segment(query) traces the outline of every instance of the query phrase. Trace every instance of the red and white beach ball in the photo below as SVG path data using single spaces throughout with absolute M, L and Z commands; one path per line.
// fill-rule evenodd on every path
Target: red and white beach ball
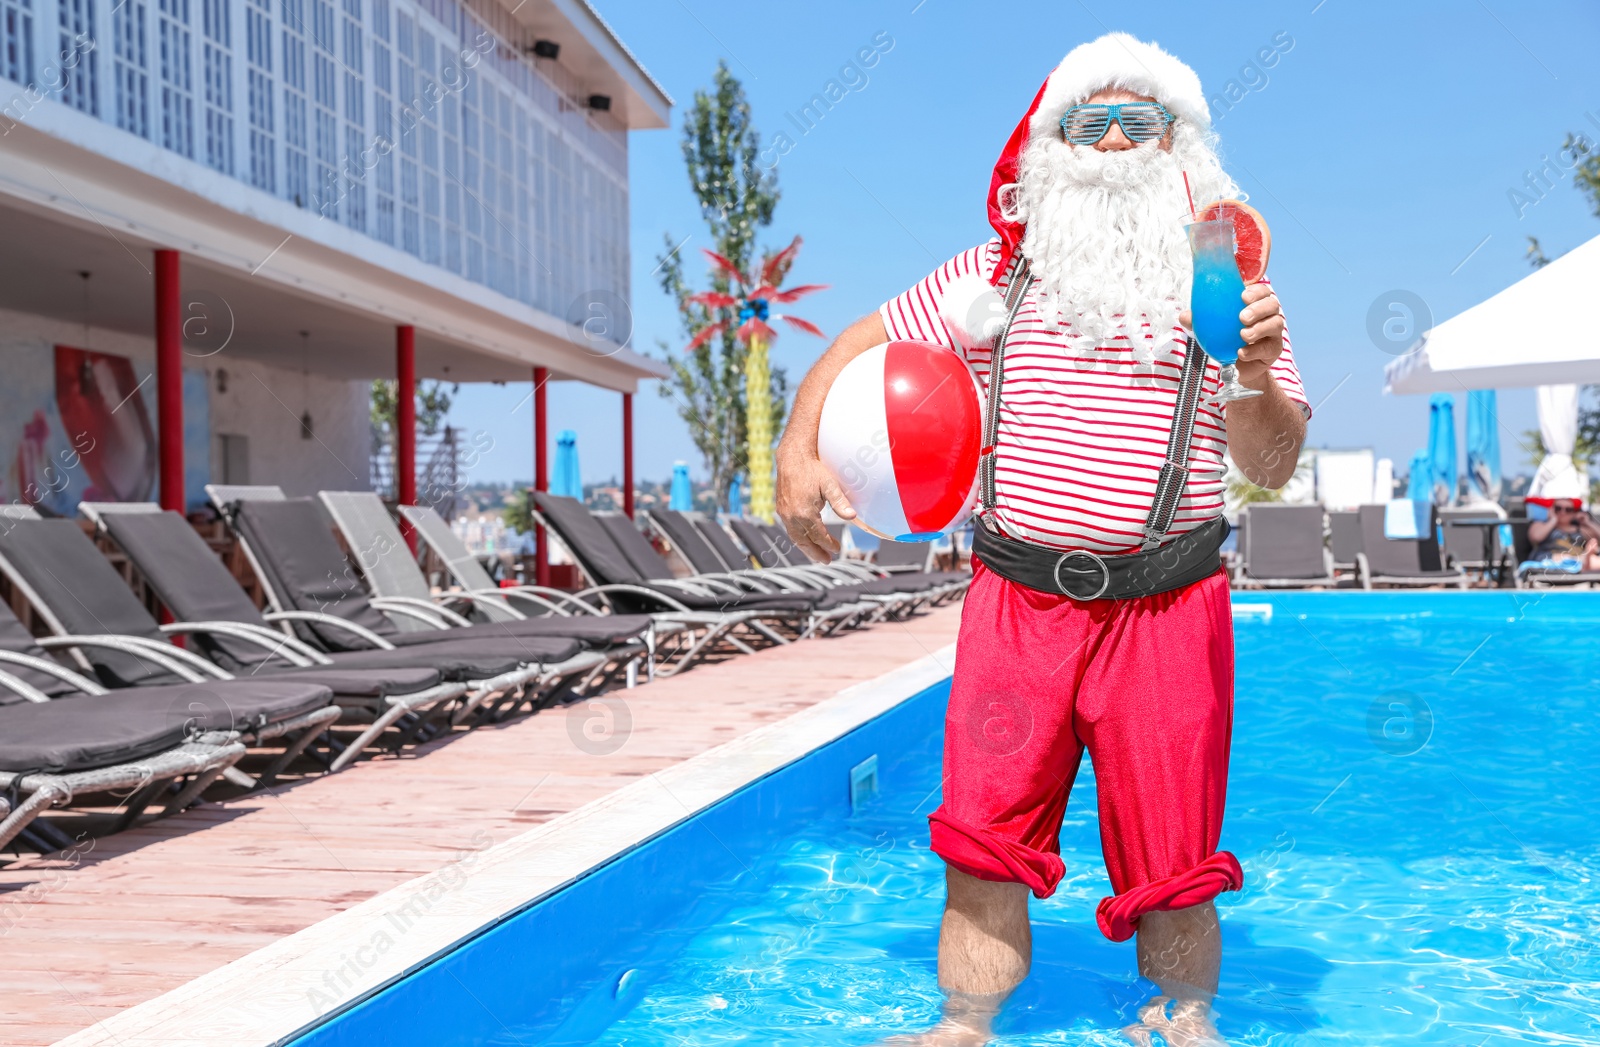
M 948 347 L 919 341 L 895 341 L 873 347 L 852 360 L 835 379 L 823 405 L 818 440 L 820 458 L 841 485 L 858 516 L 855 522 L 876 535 L 898 541 L 928 541 L 956 529 L 970 517 L 976 500 L 982 412 L 981 388 L 967 364 Z

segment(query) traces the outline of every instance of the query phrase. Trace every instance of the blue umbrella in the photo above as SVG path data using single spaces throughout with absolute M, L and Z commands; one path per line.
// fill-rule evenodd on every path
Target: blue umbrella
M 576 445 L 577 435 L 574 430 L 566 429 L 558 434 L 556 455 L 553 473 L 550 483 L 551 494 L 583 500 L 583 492 Z
M 693 507 L 692 491 L 687 463 L 680 461 L 674 464 L 669 496 L 669 509 L 675 511 L 690 511 Z
M 1426 503 L 1431 502 L 1430 454 L 1427 450 L 1420 450 L 1413 455 L 1410 464 L 1406 498 L 1415 502 Z
M 1458 467 L 1456 449 L 1456 438 L 1453 414 L 1454 398 L 1449 394 L 1435 394 L 1430 397 L 1429 471 L 1433 504 L 1443 506 L 1455 503 L 1458 487 Z
M 731 516 L 738 517 L 743 516 L 743 495 L 741 478 L 736 474 L 730 483 L 728 494 L 728 512 Z
M 1475 501 L 1498 503 L 1502 490 L 1501 460 L 1497 416 L 1497 396 L 1495 390 L 1473 390 L 1468 393 L 1466 432 L 1467 476 Z

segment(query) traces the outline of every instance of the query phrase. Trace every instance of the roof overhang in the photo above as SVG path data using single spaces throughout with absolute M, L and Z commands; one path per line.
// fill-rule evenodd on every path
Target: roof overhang
M 533 39 L 548 39 L 562 46 L 556 65 L 577 79 L 588 93 L 606 94 L 612 98 L 612 115 L 629 130 L 661 129 L 670 126 L 670 110 L 674 102 L 587 0 L 527 0 L 515 5 L 511 15 L 530 32 L 529 45 Z M 537 59 L 541 68 L 552 63 Z

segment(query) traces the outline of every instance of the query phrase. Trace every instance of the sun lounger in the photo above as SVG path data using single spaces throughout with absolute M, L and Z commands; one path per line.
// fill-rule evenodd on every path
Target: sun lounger
M 734 547 L 733 558 L 738 567 L 727 569 L 725 560 L 699 525 L 698 515 L 658 509 L 649 511 L 648 522 L 696 573 L 696 578 L 721 577 L 759 591 L 820 595 L 835 602 L 853 601 L 875 606 L 874 612 L 866 617 L 870 620 L 899 609 L 915 597 L 906 596 L 897 585 L 863 584 L 864 579 L 848 578 L 787 569 L 749 568 L 750 558 Z M 731 547 L 733 542 L 719 529 L 718 536 Z
M 426 646 L 430 655 L 513 656 L 524 666 L 520 680 L 528 702 L 536 704 L 574 693 L 611 663 L 607 656 L 584 650 L 583 642 L 568 637 L 515 635 L 505 631 L 453 630 L 441 627 L 403 632 L 390 617 L 423 616 L 419 610 L 376 606 L 333 536 L 329 520 L 318 503 L 309 499 L 285 499 L 280 497 L 226 499 L 232 489 L 208 485 L 208 492 L 233 528 L 266 593 L 272 610 L 263 616 L 270 621 L 290 622 L 301 639 L 324 651 L 349 651 L 385 646 L 408 648 Z M 456 712 L 454 721 L 461 724 L 488 696 L 477 689 Z
M 247 749 L 241 735 L 267 720 L 303 727 L 300 737 L 308 740 L 337 714 L 330 689 L 307 681 L 206 681 L 114 691 L 60 664 L 32 637 L 4 603 L 0 601 L 0 847 L 20 835 L 32 845 L 50 851 L 72 843 L 46 827 L 30 831 L 29 825 L 48 807 L 68 803 L 76 795 L 109 790 L 128 791 L 117 828 L 128 826 L 179 777 L 192 779 L 166 806 L 169 812 L 183 809 L 219 776 L 229 772 Z M 230 775 L 230 779 L 248 785 L 249 777 Z
M 922 580 L 925 585 L 932 587 L 944 585 L 951 586 L 950 595 L 964 591 L 971 581 L 970 571 L 939 571 L 934 566 L 937 542 L 908 543 L 881 539 L 872 559 L 873 568 L 892 576 L 903 575 Z M 957 550 L 956 538 L 952 534 L 949 547 L 953 553 Z M 799 552 L 795 549 L 790 557 Z
M 212 782 L 247 752 L 236 731 L 186 734 L 183 723 L 167 714 L 171 704 L 204 697 L 204 688 L 180 687 L 155 689 L 129 698 L 88 689 L 59 700 L 28 698 L 0 706 L 0 850 L 17 838 L 44 853 L 72 846 L 76 840 L 38 818 L 51 807 L 68 805 L 75 797 L 94 793 L 127 792 L 114 831 L 130 826 L 176 779 L 191 779 L 165 807 L 170 814 L 189 806 Z M 30 692 L 19 687 L 14 667 L 0 656 L 0 701 Z
M 490 611 L 498 600 L 523 613 L 581 620 L 594 617 L 614 617 L 611 606 L 605 603 L 603 587 L 586 591 L 583 598 L 571 592 L 530 584 L 499 587 L 442 518 L 430 507 L 402 506 L 398 510 L 444 564 L 463 594 L 481 599 L 480 610 Z M 654 623 L 655 645 L 650 666 L 651 676 L 670 662 L 669 674 L 688 667 L 694 660 L 712 651 L 716 642 L 724 641 L 748 652 L 749 647 L 730 633 L 740 622 L 704 614 L 685 614 L 676 610 L 661 611 L 659 602 L 648 602 L 631 608 L 648 614 Z
M 1284 505 L 1258 504 L 1251 507 L 1249 531 L 1236 584 L 1243 588 L 1302 588 L 1335 585 L 1333 556 L 1324 543 L 1324 511 L 1320 505 Z
M 599 596 L 626 610 L 650 611 L 684 622 L 702 624 L 710 629 L 709 638 L 725 638 L 739 650 L 752 650 L 732 631 L 740 626 L 780 644 L 789 641 L 777 628 L 790 627 L 804 638 L 858 610 L 822 605 L 812 593 L 750 593 L 724 581 L 673 577 L 670 566 L 651 549 L 647 557 L 636 556 L 651 567 L 643 572 L 622 550 L 605 527 L 585 506 L 573 499 L 535 492 L 536 509 L 541 520 L 556 533 L 593 585 L 575 595 L 580 597 Z
M 1467 574 L 1444 557 L 1436 537 L 1437 515 L 1430 512 L 1426 537 L 1415 539 L 1388 539 L 1385 533 L 1386 505 L 1367 505 L 1358 509 L 1362 535 L 1362 550 L 1357 556 L 1358 572 L 1363 588 L 1368 589 L 1383 585 L 1400 587 L 1443 586 L 1468 587 Z
M 80 667 L 114 688 L 235 679 L 237 674 L 194 652 L 173 645 L 170 634 L 225 629 L 235 650 L 255 652 L 255 660 L 235 667 L 251 677 L 293 678 L 330 687 L 339 702 L 302 718 L 284 719 L 270 710 L 232 707 L 243 723 L 247 740 L 285 739 L 286 757 L 274 763 L 265 777 L 269 780 L 344 711 L 400 702 L 408 707 L 382 723 L 384 727 L 416 708 L 425 708 L 461 694 L 465 687 L 442 686 L 438 670 L 427 664 L 317 664 L 293 651 L 280 633 L 228 623 L 178 623 L 162 628 L 73 520 L 17 521 L 0 539 L 0 568 L 54 635 L 39 642 L 46 648 L 66 650 Z M 359 745 L 340 754 L 331 765 L 340 770 L 361 751 Z
M 949 576 L 909 572 L 896 574 L 880 573 L 859 562 L 841 559 L 823 565 L 810 560 L 778 525 L 767 525 L 748 518 L 733 518 L 728 521 L 734 533 L 764 569 L 782 571 L 792 576 L 814 579 L 821 585 L 859 586 L 876 595 L 896 599 L 890 610 L 903 617 L 923 605 L 942 602 L 965 590 L 971 577 L 963 573 Z
M 392 726 L 401 731 L 400 743 L 425 730 L 424 723 L 459 699 L 463 708 L 520 686 L 528 676 L 518 657 L 504 650 L 484 650 L 477 644 L 441 649 L 418 647 L 397 648 L 376 636 L 370 649 L 328 653 L 274 626 L 257 608 L 236 580 L 189 524 L 176 514 L 123 503 L 84 503 L 79 507 L 128 557 L 177 622 L 161 627 L 163 634 L 187 634 L 194 649 L 235 674 L 340 672 L 337 698 L 349 721 L 369 724 L 337 760 L 334 767 L 342 767 Z
M 431 506 L 402 506 L 397 510 L 444 565 L 461 592 L 452 594 L 472 599 L 476 608 L 491 618 L 499 618 L 498 605 L 525 615 L 563 615 L 580 618 L 605 615 L 607 610 L 562 590 L 530 584 L 498 586 L 480 562 Z
M 1361 529 L 1359 513 L 1355 511 L 1329 511 L 1328 516 L 1328 547 L 1332 558 L 1335 575 L 1342 571 L 1355 574 L 1357 555 L 1362 549 Z
M 1496 505 L 1478 507 L 1464 507 L 1442 508 L 1438 510 L 1438 522 L 1443 544 L 1443 552 L 1458 566 L 1468 571 L 1475 571 L 1486 577 L 1491 567 L 1497 560 L 1497 525 L 1455 525 L 1451 521 L 1466 520 L 1504 519 L 1503 511 Z
M 749 558 L 743 557 L 732 566 L 726 564 L 696 526 L 689 513 L 653 508 L 645 514 L 648 525 L 679 557 L 695 577 L 703 579 L 714 578 L 726 580 L 748 591 L 769 593 L 798 592 L 807 587 L 778 573 L 764 573 L 749 566 Z
M 649 664 L 655 647 L 655 621 L 647 615 L 572 616 L 548 611 L 533 619 L 491 596 L 469 598 L 459 612 L 437 601 L 408 544 L 380 498 L 372 492 L 324 492 L 318 495 L 350 549 L 360 550 L 358 567 L 373 596 L 374 607 L 408 606 L 439 616 L 439 626 L 413 625 L 419 631 L 446 629 L 453 638 L 514 636 L 571 638 L 611 660 L 605 672 L 592 679 L 588 685 L 596 690 L 620 673 L 632 687 L 639 663 Z M 481 620 L 476 622 L 467 616 L 476 613 Z
M 891 571 L 887 567 L 839 557 L 824 565 L 811 560 L 799 549 L 782 526 L 775 524 L 757 524 L 767 538 L 768 548 L 792 569 L 820 570 L 831 572 L 846 580 L 861 580 L 881 583 L 887 580 L 896 591 L 921 594 L 939 603 L 956 593 L 963 592 L 970 582 L 970 573 L 963 571 L 946 572 L 917 569 Z M 931 560 L 934 543 L 886 543 L 892 546 L 921 545 L 913 554 L 925 564 Z M 891 551 L 889 555 L 891 564 L 901 555 Z

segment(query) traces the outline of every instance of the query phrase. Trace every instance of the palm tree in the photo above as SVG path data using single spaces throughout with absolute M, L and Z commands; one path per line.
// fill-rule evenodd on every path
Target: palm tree
M 780 320 L 805 333 L 824 338 L 824 332 L 809 320 L 770 311 L 771 304 L 787 305 L 828 285 L 811 284 L 781 289 L 803 240 L 797 235 L 788 247 L 764 259 L 759 272 L 746 275 L 726 257 L 708 249 L 703 253 L 732 282 L 738 293 L 710 291 L 690 295 L 685 301 L 712 310 L 738 310 L 735 337 L 746 345 L 745 380 L 747 463 L 752 514 L 768 523 L 775 519 L 772 450 L 773 439 L 771 383 L 768 349 L 778 334 L 767 321 Z M 693 351 L 734 324 L 732 316 L 709 323 L 696 334 L 685 349 Z

